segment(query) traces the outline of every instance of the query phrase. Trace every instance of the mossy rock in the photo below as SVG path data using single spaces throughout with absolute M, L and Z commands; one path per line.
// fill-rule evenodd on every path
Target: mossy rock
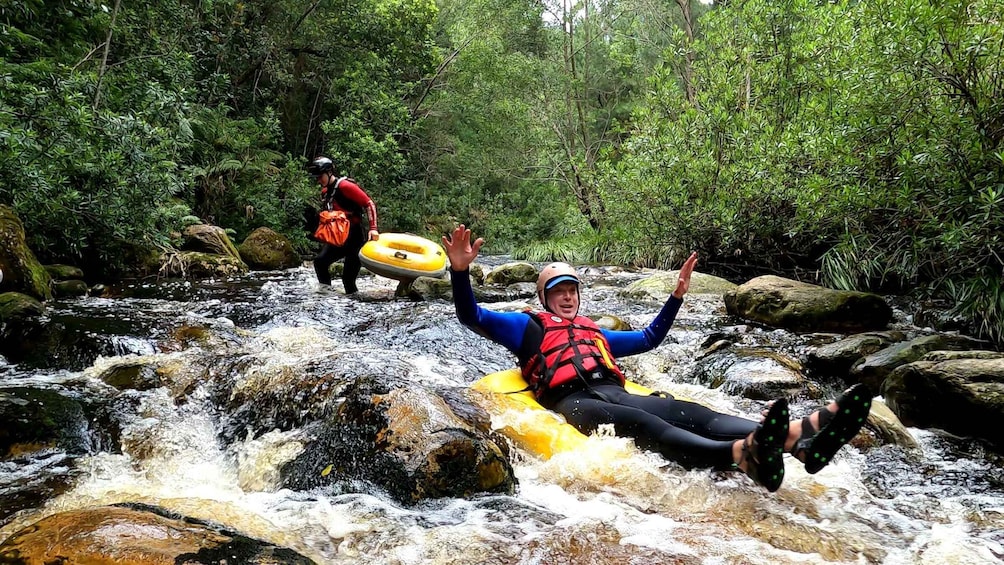
M 892 318 L 892 309 L 881 296 L 872 293 L 836 290 L 772 275 L 765 275 L 753 279 L 727 292 L 723 296 L 727 311 L 731 315 L 769 326 L 799 332 L 822 332 L 855 333 L 884 329 Z
M 163 264 L 160 270 L 162 275 L 196 279 L 216 277 L 227 277 L 241 275 L 248 271 L 247 265 L 241 260 L 233 256 L 189 251 L 167 254 L 162 260 Z
M 511 262 L 499 266 L 495 268 L 485 276 L 484 284 L 489 285 L 507 286 L 519 282 L 531 282 L 535 283 L 539 273 L 532 264 L 524 262 Z
M 82 405 L 75 400 L 51 390 L 28 388 L 13 388 L 0 391 L 0 459 L 19 453 L 54 447 L 78 454 L 90 452 L 92 446 L 88 431 L 88 418 Z
M 22 293 L 44 301 L 52 298 L 52 293 L 50 288 L 51 278 L 26 243 L 23 224 L 11 206 L 0 205 L 0 241 L 4 242 L 0 247 L 0 269 L 3 273 L 3 278 L 0 282 L 0 291 L 12 291 Z
M 32 297 L 18 292 L 5 292 L 0 295 L 0 322 L 4 322 L 40 316 L 44 313 L 44 307 L 39 301 Z
M 186 227 L 183 233 L 184 241 L 182 245 L 182 251 L 228 256 L 243 264 L 240 254 L 225 230 L 221 227 L 203 224 Z
M 53 283 L 53 292 L 55 296 L 62 297 L 84 296 L 88 294 L 88 287 L 85 281 L 79 280 L 61 280 Z
M 288 239 L 282 235 L 266 227 L 260 227 L 255 230 L 237 247 L 241 257 L 251 269 L 262 270 L 278 270 L 296 267 L 300 265 L 301 261 L 299 256 Z
M 84 274 L 82 269 L 71 265 L 57 264 L 45 265 L 44 268 L 49 274 L 51 278 L 57 281 L 64 281 L 84 278 Z

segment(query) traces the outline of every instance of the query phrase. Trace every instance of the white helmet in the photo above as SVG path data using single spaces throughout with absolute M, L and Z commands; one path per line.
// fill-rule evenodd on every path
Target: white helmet
M 580 280 L 574 268 L 570 264 L 558 262 L 549 264 L 542 269 L 538 277 L 536 286 L 538 298 L 543 306 L 547 308 L 546 301 L 544 295 L 545 291 L 550 289 L 562 282 L 573 282 L 577 285 L 580 285 Z

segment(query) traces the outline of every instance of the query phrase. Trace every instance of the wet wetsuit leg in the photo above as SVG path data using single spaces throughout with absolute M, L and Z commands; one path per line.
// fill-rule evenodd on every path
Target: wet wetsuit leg
M 331 285 L 330 265 L 343 258 L 345 259 L 341 278 L 347 295 L 357 291 L 356 282 L 361 266 L 358 256 L 359 251 L 364 243 L 361 224 L 352 224 L 345 245 L 340 247 L 328 244 L 324 244 L 317 256 L 313 259 L 313 263 L 318 282 L 323 285 Z
M 342 280 L 346 294 L 352 294 L 358 291 L 356 280 L 361 269 L 361 262 L 359 258 L 359 252 L 364 243 L 364 239 L 361 224 L 353 224 L 350 229 L 349 235 L 345 246 L 346 252 L 342 276 Z
M 632 394 L 619 387 L 602 387 L 603 394 L 614 403 L 637 408 L 656 415 L 671 424 L 710 439 L 723 440 L 733 440 L 745 438 L 757 428 L 758 422 L 740 417 L 721 413 L 702 405 L 692 402 L 680 400 L 671 397 L 647 396 Z
M 331 276 L 329 270 L 330 266 L 335 262 L 345 256 L 345 247 L 338 247 L 328 244 L 324 244 L 318 254 L 313 261 L 313 265 L 318 282 L 323 285 L 331 285 Z
M 613 424 L 616 435 L 634 438 L 639 447 L 660 453 L 664 457 L 688 468 L 712 467 L 718 469 L 730 469 L 733 463 L 732 454 L 733 440 L 719 440 L 707 438 L 672 424 L 660 417 L 636 407 L 612 403 L 594 396 L 588 391 L 580 391 L 567 396 L 556 403 L 553 409 L 564 416 L 569 423 L 585 434 L 593 433 L 602 424 Z

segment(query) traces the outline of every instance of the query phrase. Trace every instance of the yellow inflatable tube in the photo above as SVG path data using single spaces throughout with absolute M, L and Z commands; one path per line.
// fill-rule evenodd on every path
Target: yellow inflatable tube
M 412 280 L 422 276 L 439 277 L 445 273 L 446 265 L 446 255 L 441 246 L 434 242 L 416 235 L 400 233 L 381 233 L 376 241 L 368 241 L 360 250 L 359 257 L 363 266 L 375 274 L 397 280 Z
M 489 410 L 501 424 L 499 431 L 514 442 L 518 447 L 546 460 L 558 453 L 575 449 L 586 440 L 586 436 L 564 421 L 561 416 L 542 407 L 535 399 L 531 392 L 513 392 L 524 390 L 527 385 L 518 369 L 511 369 L 490 374 L 472 384 L 473 389 L 483 393 L 491 404 Z M 649 395 L 652 391 L 629 380 L 626 384 L 626 389 L 633 394 Z

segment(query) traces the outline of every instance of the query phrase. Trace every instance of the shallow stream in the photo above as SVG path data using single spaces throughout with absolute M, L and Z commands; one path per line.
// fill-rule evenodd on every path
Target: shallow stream
M 179 405 L 165 387 L 130 392 L 136 412 L 125 419 L 121 454 L 93 445 L 92 454 L 77 459 L 69 488 L 37 489 L 51 477 L 66 477 L 69 457 L 56 449 L 0 464 L 0 496 L 22 501 L 23 510 L 0 519 L 0 539 L 52 512 L 119 502 L 142 502 L 226 525 L 233 530 L 294 549 L 322 563 L 418 564 L 693 563 L 815 563 L 962 564 L 999 563 L 1004 555 L 1004 474 L 997 459 L 970 442 L 931 431 L 910 429 L 922 448 L 919 454 L 888 445 L 863 451 L 848 447 L 821 473 L 809 476 L 790 458 L 785 485 L 775 494 L 766 493 L 742 475 L 682 469 L 617 437 L 593 437 L 583 448 L 543 461 L 515 451 L 518 493 L 426 501 L 405 507 L 368 484 L 354 492 L 275 490 L 276 461 L 282 461 L 297 431 L 269 433 L 224 447 L 220 439 L 220 417 L 196 386 Z M 272 367 L 294 368 L 327 359 L 345 375 L 386 372 L 438 387 L 465 387 L 485 374 L 508 368 L 514 360 L 502 349 L 459 325 L 449 301 L 416 302 L 394 297 L 395 282 L 373 276 L 360 278 L 360 297 L 346 297 L 338 290 L 319 290 L 309 266 L 282 272 L 257 272 L 229 281 L 162 281 L 113 289 L 114 297 L 61 300 L 48 303 L 48 322 L 66 327 L 65 349 L 55 348 L 46 367 L 0 362 L 0 390 L 32 386 L 83 399 L 119 394 L 93 376 L 104 365 L 126 356 L 182 357 L 198 347 L 207 355 L 243 355 L 263 372 Z M 763 405 L 688 382 L 693 361 L 710 335 L 724 331 L 740 334 L 747 343 L 797 356 L 812 344 L 812 337 L 748 327 L 726 317 L 720 296 L 689 295 L 668 340 L 655 351 L 625 364 L 631 378 L 654 388 L 665 384 L 717 409 L 755 417 Z M 660 305 L 623 300 L 616 291 L 644 274 L 602 268 L 587 270 L 583 313 L 614 314 L 637 328 L 649 323 Z M 179 337 L 180 328 L 206 327 L 215 338 L 192 344 Z M 527 304 L 525 299 L 487 305 L 495 309 L 517 309 Z M 26 504 L 18 491 L 52 493 Z M 838 391 L 835 383 L 820 383 L 831 397 Z M 796 414 L 812 407 L 807 401 L 792 406 Z M 102 353 L 97 360 L 78 353 L 82 350 Z M 911 321 L 900 314 L 896 324 L 908 327 Z

